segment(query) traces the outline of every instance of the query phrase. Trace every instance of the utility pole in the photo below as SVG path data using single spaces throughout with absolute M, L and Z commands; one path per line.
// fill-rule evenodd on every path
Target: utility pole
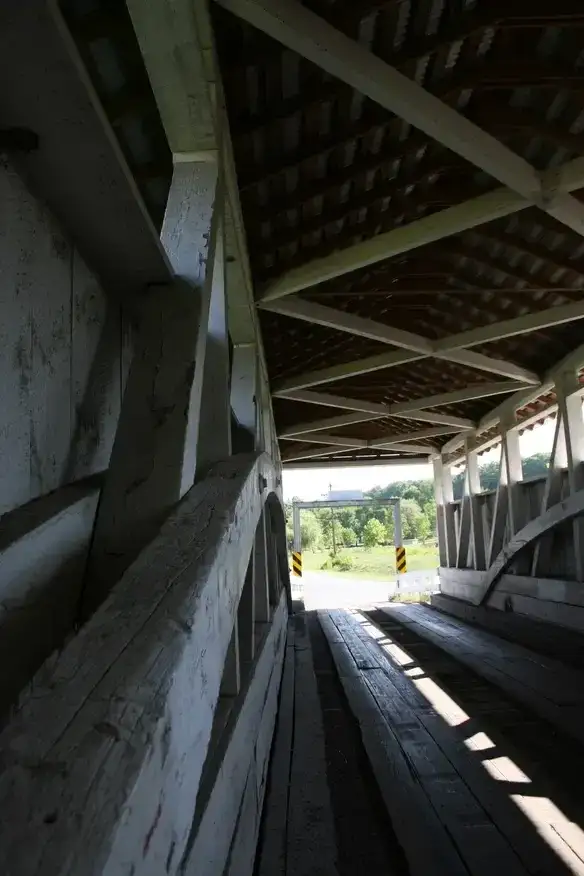
M 334 509 L 331 505 L 331 515 L 332 537 L 332 545 L 333 555 L 336 556 L 336 541 L 335 524 Z M 332 484 L 329 483 L 329 498 L 332 491 Z

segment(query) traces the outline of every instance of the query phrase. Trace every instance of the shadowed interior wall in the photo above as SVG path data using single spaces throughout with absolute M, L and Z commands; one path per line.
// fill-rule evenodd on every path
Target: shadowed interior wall
M 107 299 L 97 280 L 47 209 L 31 194 L 13 167 L 5 160 L 0 161 L 0 515 L 0 637 L 10 653 L 11 679 L 0 690 L 1 712 L 45 657 L 62 641 L 74 621 L 99 491 L 99 481 L 91 477 L 107 469 L 131 353 L 131 333 L 118 304 Z

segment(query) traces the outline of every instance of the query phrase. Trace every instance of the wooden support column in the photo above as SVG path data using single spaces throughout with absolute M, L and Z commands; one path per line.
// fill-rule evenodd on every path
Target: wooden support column
M 584 422 L 582 412 L 582 392 L 577 374 L 574 370 L 560 374 L 556 378 L 555 383 L 558 406 L 562 424 L 566 453 L 569 491 L 571 496 L 584 488 Z M 584 518 L 578 516 L 573 522 L 574 549 L 576 576 L 578 581 L 584 581 Z
M 508 501 L 507 478 L 507 472 L 505 463 L 503 446 L 501 446 L 501 454 L 499 464 L 499 477 L 497 489 L 495 497 L 495 503 L 492 515 L 489 543 L 488 562 L 489 567 L 500 552 L 503 546 L 506 527 L 507 525 Z
M 240 452 L 239 448 L 248 450 L 252 449 L 263 449 L 261 443 L 258 439 L 258 417 L 259 413 L 257 401 L 258 396 L 257 389 L 258 374 L 257 359 L 257 347 L 253 342 L 234 346 L 231 370 L 231 387 L 230 392 L 231 406 L 237 425 L 237 435 L 234 439 L 233 453 Z
M 240 671 L 243 679 L 249 671 L 253 660 L 255 648 L 254 628 L 255 618 L 255 549 L 252 548 L 238 609 L 238 631 L 239 649 Z
M 235 345 L 233 352 L 231 387 L 231 405 L 240 425 L 254 433 L 256 429 L 256 392 L 257 370 L 257 353 L 255 344 Z
M 501 423 L 502 434 L 501 439 L 501 452 L 499 482 L 497 490 L 489 543 L 489 567 L 503 548 L 506 532 L 510 538 L 524 525 L 525 517 L 523 502 L 522 482 L 523 478 L 518 431 L 514 419 Z
M 258 524 L 254 545 L 254 562 L 255 622 L 260 623 L 269 622 L 271 613 L 269 587 L 266 524 L 266 509 L 264 508 Z
M 466 456 L 467 460 L 466 481 L 469 500 L 470 522 L 470 532 L 473 555 L 474 569 L 483 571 L 486 567 L 486 559 L 482 507 L 479 498 L 481 490 L 478 460 L 478 453 L 472 449 L 467 440 L 466 445 Z
M 226 656 L 219 694 L 223 697 L 235 697 L 239 692 L 241 684 L 240 656 L 239 647 L 238 614 L 236 616 L 234 626 L 228 649 Z
M 201 480 L 212 465 L 231 456 L 231 425 L 229 357 L 225 279 L 224 244 L 224 228 L 222 219 L 218 224 L 218 229 L 215 252 L 215 260 L 208 318 L 208 325 L 203 370 L 203 384 L 197 440 L 196 480 Z
M 437 529 L 439 556 L 439 560 L 440 566 L 444 567 L 448 566 L 448 550 L 446 538 L 445 511 L 443 473 L 443 461 L 441 456 L 433 458 L 434 488 L 436 507 Z
M 548 473 L 540 510 L 540 515 L 544 513 L 561 500 L 563 475 L 567 467 L 567 459 L 565 435 L 561 414 L 557 415 L 552 449 L 550 457 Z M 540 538 L 535 544 L 531 568 L 531 575 L 535 577 L 548 575 L 552 573 L 551 563 L 552 559 L 551 552 L 553 541 L 553 533 Z
M 82 618 L 87 618 L 100 603 L 143 547 L 153 538 L 167 514 L 194 483 L 210 295 L 215 261 L 217 168 L 214 162 L 176 166 L 161 238 L 177 276 L 174 286 L 150 289 L 145 295 L 134 351 L 108 471 L 100 500 L 88 565 L 81 611 Z
M 467 568 L 469 560 L 470 547 L 471 517 L 468 466 L 468 459 L 467 457 L 464 479 L 464 485 L 463 494 L 460 505 L 460 514 L 456 542 L 456 568 Z
M 450 465 L 443 466 L 442 477 L 444 504 L 444 512 L 448 565 L 453 568 L 456 564 L 456 528 L 453 489 L 452 471 Z
M 503 424 L 502 447 L 508 492 L 508 510 L 510 537 L 523 527 L 525 520 L 525 514 L 522 483 L 523 477 L 522 464 L 519 443 L 519 433 L 513 421 L 513 424 Z

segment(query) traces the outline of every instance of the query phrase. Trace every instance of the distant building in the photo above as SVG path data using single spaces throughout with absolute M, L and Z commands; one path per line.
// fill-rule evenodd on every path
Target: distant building
M 326 497 L 327 501 L 349 501 L 357 499 L 363 499 L 364 495 L 362 491 L 358 490 L 331 490 Z

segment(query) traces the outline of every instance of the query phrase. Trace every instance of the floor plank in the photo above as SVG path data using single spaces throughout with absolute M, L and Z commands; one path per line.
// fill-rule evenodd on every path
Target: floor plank
M 294 627 L 295 685 L 294 736 L 290 776 L 290 789 L 287 832 L 287 874 L 294 876 L 337 876 L 337 849 L 329 790 L 327 782 L 323 727 L 309 636 L 304 614 L 293 616 Z
M 334 612 L 330 614 L 352 654 L 361 664 L 366 663 L 368 668 L 362 671 L 363 680 L 372 694 L 385 720 L 425 796 L 472 873 L 485 876 L 498 867 L 507 874 L 525 874 L 529 872 L 522 864 L 508 840 L 503 836 L 487 812 L 462 778 L 457 769 L 425 727 L 417 710 L 429 711 L 415 696 L 405 696 L 407 685 L 415 691 L 410 680 L 404 676 L 400 691 L 385 669 L 388 659 L 387 655 L 380 651 L 374 641 L 348 613 Z
M 403 624 L 410 625 L 420 634 L 528 706 L 563 732 L 584 743 L 584 672 L 564 665 L 558 661 L 531 651 L 521 646 L 502 640 L 490 633 L 472 627 L 461 621 L 447 618 L 439 613 L 423 606 L 379 606 L 385 614 Z

